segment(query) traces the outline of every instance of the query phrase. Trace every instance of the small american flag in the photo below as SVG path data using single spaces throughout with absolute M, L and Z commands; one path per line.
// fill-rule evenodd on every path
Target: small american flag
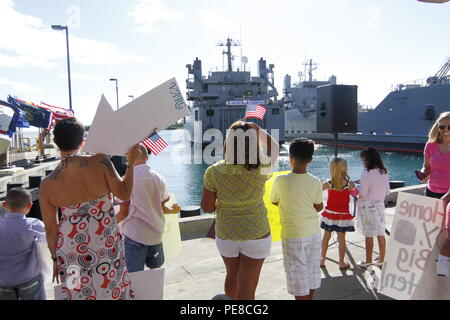
M 156 133 L 155 133 L 146 139 L 142 142 L 155 156 L 159 155 L 162 151 L 168 147 L 168 144 Z
M 267 110 L 267 109 L 260 105 L 254 104 L 249 104 L 247 107 L 245 118 L 257 118 L 261 120 L 263 119 Z

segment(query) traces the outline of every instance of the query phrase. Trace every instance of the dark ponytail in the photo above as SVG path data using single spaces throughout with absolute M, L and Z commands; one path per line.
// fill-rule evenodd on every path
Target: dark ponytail
M 360 157 L 366 160 L 366 166 L 369 171 L 375 169 L 379 169 L 380 173 L 383 174 L 388 174 L 388 170 L 385 167 L 382 159 L 380 154 L 377 149 L 376 149 L 372 147 L 367 147 L 360 153 Z

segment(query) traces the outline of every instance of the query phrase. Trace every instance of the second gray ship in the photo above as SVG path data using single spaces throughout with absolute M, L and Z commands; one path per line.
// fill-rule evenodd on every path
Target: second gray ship
M 338 134 L 339 145 L 345 147 L 362 148 L 368 145 L 372 145 L 382 150 L 388 151 L 423 152 L 425 144 L 428 140 L 428 132 L 440 114 L 450 110 L 450 57 L 435 75 L 427 79 L 397 85 L 375 109 L 360 108 L 358 112 L 358 134 Z M 304 74 L 300 73 L 300 82 L 292 85 L 290 75 L 285 76 L 284 95 L 283 99 L 286 110 L 286 136 L 287 140 L 299 137 L 311 138 L 322 144 L 334 144 L 334 134 L 316 133 L 317 121 L 316 113 L 317 97 L 317 88 L 324 85 L 336 84 L 336 77 L 332 76 L 328 81 L 318 81 L 313 78 L 313 72 L 317 66 L 311 61 L 306 64 L 309 77 L 304 79 Z

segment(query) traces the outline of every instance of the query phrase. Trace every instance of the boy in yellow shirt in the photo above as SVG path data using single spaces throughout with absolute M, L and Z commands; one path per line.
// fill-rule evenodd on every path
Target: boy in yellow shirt
M 277 177 L 273 184 L 271 195 L 271 202 L 279 207 L 282 231 L 281 231 L 282 245 L 288 292 L 295 296 L 296 300 L 313 300 L 314 291 L 321 286 L 321 271 L 320 267 L 321 255 L 321 235 L 318 212 L 323 210 L 322 185 L 320 180 L 307 172 L 307 166 L 312 162 L 314 151 L 314 141 L 306 139 L 296 139 L 291 142 L 289 150 L 290 158 L 290 164 L 293 169 L 291 173 Z

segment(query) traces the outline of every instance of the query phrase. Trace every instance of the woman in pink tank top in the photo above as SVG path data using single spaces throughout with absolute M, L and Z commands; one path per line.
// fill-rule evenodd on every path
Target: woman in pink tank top
M 450 214 L 450 205 L 448 205 L 450 198 L 450 112 L 442 113 L 430 131 L 429 140 L 425 148 L 424 157 L 424 167 L 422 171 L 425 178 L 424 182 L 428 180 L 426 192 L 426 196 L 443 199 L 447 214 L 446 227 L 446 240 L 441 250 L 437 265 L 437 275 L 450 277 Z

